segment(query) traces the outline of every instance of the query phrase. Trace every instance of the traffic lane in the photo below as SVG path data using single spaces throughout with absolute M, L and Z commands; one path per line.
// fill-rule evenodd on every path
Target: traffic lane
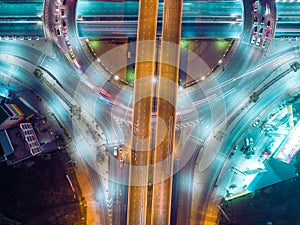
M 0 18 L 1 17 L 8 17 L 17 18 L 24 17 L 26 20 L 26 17 L 32 16 L 35 17 L 41 17 L 42 14 L 43 16 L 43 2 L 38 2 L 32 3 L 34 2 L 26 3 L 23 2 L 19 3 L 20 2 L 16 3 L 15 1 L 11 2 L 2 1 L 1 4 Z
M 77 27 L 75 21 L 76 21 L 75 8 L 76 8 L 75 1 L 67 1 L 68 15 L 67 20 L 66 18 L 67 23 L 67 26 L 68 34 L 70 38 L 70 42 L 72 46 L 77 46 L 77 47 L 74 51 L 75 55 L 78 60 L 80 65 L 82 68 L 81 70 L 86 73 L 87 76 L 92 78 L 90 80 L 96 84 L 94 85 L 104 86 L 105 83 L 107 83 L 105 77 L 101 76 L 97 70 L 91 63 L 85 54 L 83 48 L 82 48 L 80 39 L 78 38 Z M 108 72 L 104 70 L 102 70 L 102 72 L 107 74 Z M 112 87 L 113 85 L 110 87 L 116 91 L 116 87 Z
M 17 36 L 15 37 L 21 36 L 25 36 L 23 37 L 30 36 L 37 36 L 43 38 L 44 36 L 43 23 L 40 22 L 42 21 L 30 21 L 16 22 L 10 21 L 9 23 L 5 22 L 1 21 L 3 22 L 0 22 L 0 32 L 1 36 Z
M 55 76 L 63 84 L 68 83 L 73 85 L 66 85 L 61 88 L 68 89 L 68 93 L 74 94 L 75 88 L 79 83 L 78 79 L 73 79 L 77 77 L 69 76 L 74 74 L 74 70 L 70 69 L 70 68 L 67 64 L 63 64 L 59 67 L 61 61 L 57 61 L 57 59 L 48 56 L 34 48 L 24 45 L 16 43 L 8 42 L 2 42 L 0 50 L 0 53 L 5 54 L 8 52 L 12 55 L 22 58 L 27 59 L 30 55 L 30 61 L 34 64 L 40 66 Z
M 201 92 L 207 96 L 213 96 L 214 91 L 217 95 L 220 90 L 223 90 L 225 87 L 225 91 L 232 89 L 231 84 L 236 84 L 236 81 L 240 82 L 244 82 L 245 79 L 240 79 L 233 81 L 235 82 L 230 82 L 235 75 L 240 74 L 246 73 L 249 67 L 251 68 L 257 65 L 263 55 L 263 51 L 254 47 L 247 43 L 241 43 L 240 46 L 244 48 L 238 49 L 233 58 L 226 66 L 225 71 L 222 73 L 215 79 L 210 82 L 206 83 L 202 88 Z M 195 101 L 197 100 L 197 96 L 199 96 L 199 90 L 194 91 L 196 92 L 191 93 L 190 97 Z
M 128 166 L 121 166 L 120 158 L 120 154 L 117 157 L 112 160 L 114 165 L 110 168 L 109 173 L 110 182 L 113 183 L 113 184 L 109 191 L 114 193 L 113 194 L 113 218 L 112 220 L 113 224 L 122 224 L 126 223 L 127 207 L 127 199 L 128 185 L 129 179 L 128 181 L 129 170 Z M 109 158 L 112 159 L 113 155 Z M 112 180 L 110 179 L 113 178 Z
M 205 15 L 213 16 L 222 15 L 230 15 L 234 14 L 241 15 L 242 13 L 242 6 L 241 2 L 236 2 L 238 1 L 232 2 L 225 1 L 213 2 L 198 2 L 192 1 L 190 2 L 188 1 L 183 3 L 183 17 L 184 17 L 191 14 Z
M 197 168 L 197 165 L 195 169 L 198 172 L 194 174 L 193 195 L 192 207 L 190 220 L 193 221 L 202 222 L 205 217 L 208 204 L 212 201 L 215 201 L 215 197 L 213 194 L 213 189 L 215 186 L 220 169 L 222 167 L 226 157 L 225 157 L 221 155 L 216 158 L 211 164 L 209 164 L 207 168 L 203 169 L 204 168 Z M 195 176 L 199 177 L 196 180 Z M 210 151 L 216 151 L 214 150 L 210 149 L 212 150 Z
M 239 38 L 242 32 L 243 26 L 243 22 L 238 22 L 224 21 L 219 23 L 217 20 L 214 22 L 192 21 L 183 21 L 181 36 L 183 38 L 188 37 L 203 36 L 210 37 L 235 38 Z M 77 24 L 79 37 L 83 38 L 100 36 L 125 36 L 136 37 L 137 29 L 137 22 L 131 21 L 120 21 L 119 23 L 113 22 L 113 24 L 108 21 L 100 21 L 96 23 L 93 23 L 89 21 L 79 21 Z M 157 32 L 159 35 L 162 25 L 160 22 L 157 27 Z
M 186 115 L 179 118 L 184 121 L 188 121 L 188 120 L 192 121 L 198 118 L 205 118 L 205 120 L 201 120 L 201 124 L 209 121 L 216 123 L 215 118 L 224 118 L 224 115 L 231 115 L 234 113 L 235 109 L 240 108 L 240 104 L 248 101 L 248 96 L 256 89 L 258 84 L 262 82 L 265 78 L 269 76 L 270 70 L 273 66 L 274 62 L 277 62 L 280 58 L 283 59 L 287 58 L 287 60 L 293 58 L 293 49 L 289 49 L 290 54 L 291 52 L 291 57 L 288 57 L 284 54 L 279 55 L 278 58 L 275 58 L 265 63 L 261 66 L 259 66 L 259 69 L 255 71 L 251 74 L 242 79 L 241 83 L 238 83 L 239 86 L 243 86 L 243 89 L 239 89 L 239 93 L 234 92 L 229 95 L 224 96 L 223 100 L 226 105 L 226 108 L 220 107 L 221 99 L 217 100 L 217 101 L 213 99 L 207 102 L 201 104 L 198 113 L 190 114 L 191 116 Z M 235 80 L 228 86 L 232 85 L 231 88 L 233 88 L 237 85 Z M 206 115 L 211 115 L 213 113 L 214 117 L 209 117 Z M 282 63 L 286 63 L 286 60 L 282 60 Z M 227 111 L 222 111 L 225 109 Z M 207 124 L 210 126 L 212 124 Z
M 291 21 L 281 21 L 276 23 L 276 28 L 274 32 L 275 32 L 275 37 L 295 37 L 299 36 L 300 30 L 299 32 L 300 27 L 300 23 L 295 23 Z
M 192 156 L 182 169 L 174 175 L 173 180 L 172 203 L 171 208 L 172 206 L 171 215 L 171 224 L 188 224 L 190 220 L 191 209 L 193 197 L 193 179 L 196 162 L 198 154 L 200 149 L 195 150 L 191 148 L 194 152 Z
M 110 154 L 108 156 L 108 170 L 109 186 L 108 193 L 109 199 L 112 203 L 112 218 L 113 224 L 120 224 L 119 218 L 120 220 L 119 214 L 121 210 L 120 209 L 120 200 L 121 202 L 120 195 L 120 186 L 119 177 L 120 163 L 117 157 L 114 156 L 110 150 Z
M 108 212 L 107 203 L 104 191 L 104 188 L 103 188 L 101 179 L 97 171 L 95 171 L 95 169 L 86 164 L 92 185 L 92 187 L 96 196 L 97 203 L 99 208 L 99 216 L 101 223 L 99 224 L 109 224 Z
M 139 3 L 137 2 L 108 2 L 86 1 L 80 1 L 79 3 L 78 1 L 77 11 L 77 15 L 81 15 L 85 17 L 94 16 L 123 16 L 125 17 L 138 16 L 138 11 Z
M 1 54 L 5 54 L 9 53 L 11 55 L 16 56 L 21 58 L 26 59 L 30 58 L 30 62 L 36 65 L 38 65 L 43 61 L 46 56 L 43 52 L 40 51 L 35 48 L 31 48 L 31 47 L 26 45 L 22 45 L 22 42 L 16 41 L 18 42 L 6 41 L 1 41 L 0 43 L 1 49 L 0 47 L 0 52 Z
M 235 85 L 238 85 L 238 87 L 243 87 L 243 89 L 239 89 L 239 94 L 232 95 L 226 96 L 224 99 L 226 103 L 227 112 L 231 113 L 234 109 L 234 105 L 238 105 L 237 103 L 245 102 L 245 100 L 264 80 L 268 78 L 271 73 L 275 70 L 273 65 L 278 59 L 279 58 L 266 62 L 260 66 L 252 73 L 242 77 L 229 84 L 227 90 L 231 89 L 229 88 L 234 88 Z M 289 58 L 288 55 L 283 56 L 279 56 L 285 60 L 281 61 L 283 62 L 289 59 L 293 56 L 292 52 Z
M 137 155 L 136 159 L 132 159 L 130 165 L 130 185 L 128 195 L 128 206 L 127 223 L 132 224 L 144 224 L 147 220 L 147 205 L 148 183 L 149 151 L 137 151 L 138 154 L 142 153 L 142 155 Z M 147 40 L 156 40 L 156 28 L 157 16 L 158 2 L 153 0 L 140 1 L 139 10 L 139 18 L 138 41 Z M 147 84 L 137 83 L 136 80 L 140 78 L 151 76 L 154 71 L 154 65 L 155 49 L 153 45 L 147 45 L 145 50 L 141 46 L 137 46 L 137 57 L 149 56 L 154 59 L 150 62 L 145 62 L 137 63 L 136 67 L 135 88 L 135 99 L 136 97 L 140 98 L 144 91 L 146 95 L 152 93 L 152 84 Z M 151 126 L 150 120 L 152 108 L 148 108 L 148 112 L 146 112 L 146 116 L 142 117 L 135 113 L 136 112 L 136 108 L 145 105 L 141 104 L 147 100 L 151 103 L 146 106 L 152 105 L 152 96 L 146 96 L 149 98 L 143 98 L 134 104 L 134 108 L 133 121 L 136 123 L 146 124 L 146 130 L 141 131 L 136 129 L 136 136 L 139 137 L 145 138 L 149 137 Z M 132 165 L 132 161 L 134 161 L 139 165 L 141 160 L 145 169 L 141 171 L 141 167 L 137 170 Z M 148 139 L 142 149 L 150 150 L 150 143 Z M 135 149 L 136 147 L 133 138 L 132 148 Z M 137 181 L 139 186 L 134 186 Z M 140 96 L 136 95 L 140 93 Z M 140 89 L 144 87 L 145 89 Z
M 173 104 L 168 102 L 165 97 L 166 95 L 168 100 L 174 103 L 176 102 L 177 90 L 177 86 L 173 87 L 163 85 L 160 80 L 158 83 L 157 110 L 157 117 L 163 119 L 157 121 L 156 130 L 156 145 L 154 153 L 154 159 L 153 182 L 151 220 L 152 224 L 170 224 L 171 217 L 172 182 L 173 162 L 173 151 L 175 140 L 176 106 Z M 162 41 L 170 42 L 179 45 L 181 32 L 182 0 L 177 1 L 165 1 L 162 36 Z M 159 74 L 159 79 L 164 78 L 176 83 L 178 82 L 179 48 L 169 48 L 169 46 L 162 44 L 161 49 L 161 57 L 169 62 L 173 62 L 175 66 L 171 66 L 164 63 L 160 63 Z M 165 137 L 161 137 L 161 126 L 166 125 Z M 165 159 L 166 161 L 162 163 Z
M 52 59 L 54 58 L 46 57 L 44 61 L 40 64 L 40 66 L 51 73 L 55 78 L 55 79 L 59 81 L 62 87 L 70 96 L 74 96 L 76 94 L 78 85 L 82 84 L 81 83 L 80 77 L 78 77 L 77 71 L 72 68 L 70 68 L 70 66 L 65 58 L 61 59 L 63 61 L 59 61 Z
M 108 2 L 86 1 L 80 1 L 77 8 L 78 14 L 84 16 L 88 17 L 93 16 L 116 16 L 123 15 L 126 17 L 135 16 L 137 19 L 138 13 L 139 2 Z M 237 15 L 242 15 L 242 6 L 241 2 L 229 2 L 227 1 L 215 3 L 216 2 L 200 2 L 188 1 L 183 3 L 183 17 L 199 17 L 199 15 L 204 16 L 231 16 L 232 14 Z M 162 16 L 163 10 L 163 2 L 159 2 L 158 13 L 159 18 L 163 17 Z
M 276 11 L 278 18 L 282 15 L 288 15 L 292 16 L 295 15 L 299 15 L 299 13 L 297 13 L 300 9 L 300 5 L 296 3 L 292 2 L 276 2 Z

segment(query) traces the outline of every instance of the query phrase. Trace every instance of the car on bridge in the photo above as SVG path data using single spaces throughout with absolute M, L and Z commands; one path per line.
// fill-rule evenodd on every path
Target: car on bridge
M 258 17 L 256 15 L 253 20 L 253 24 L 255 25 L 258 24 Z
M 247 148 L 250 144 L 249 138 L 246 138 L 244 139 L 245 145 Z
M 120 168 L 123 168 L 124 166 L 124 160 L 122 159 L 120 159 Z
M 61 12 L 61 16 L 65 16 L 65 9 L 62 9 Z
M 58 13 L 59 9 L 59 4 L 55 4 L 55 11 L 57 11 Z
M 270 30 L 267 30 L 265 34 L 265 39 L 268 39 L 270 34 Z
M 66 40 L 66 44 L 69 49 L 71 49 L 71 45 L 69 41 L 70 40 Z
M 251 40 L 251 44 L 254 44 L 256 39 L 256 37 L 257 36 L 253 35 Z
M 55 31 L 57 35 L 57 36 L 61 36 L 61 28 L 59 27 L 55 27 Z
M 253 29 L 253 34 L 256 34 L 257 32 L 258 27 L 255 25 Z
M 66 27 L 66 21 L 64 20 L 62 20 L 62 24 L 65 29 Z
M 73 50 L 70 50 L 69 52 L 71 57 L 74 58 L 75 58 L 75 56 Z
M 256 46 L 259 46 L 260 44 L 261 38 L 259 36 L 256 41 Z
M 257 33 L 261 36 L 263 34 L 264 28 L 262 26 L 259 30 L 259 33 Z
M 55 16 L 55 23 L 58 23 L 59 21 L 59 15 L 57 13 Z
M 258 11 L 258 7 L 259 3 L 260 2 L 256 1 L 253 3 L 253 11 L 256 12 Z
M 115 146 L 113 151 L 113 155 L 116 156 L 118 155 L 117 147 Z

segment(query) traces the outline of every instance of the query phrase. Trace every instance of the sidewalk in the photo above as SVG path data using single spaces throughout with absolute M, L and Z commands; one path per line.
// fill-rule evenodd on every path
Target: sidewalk
M 92 153 L 93 159 L 96 166 L 97 171 L 101 177 L 102 185 L 104 185 L 104 191 L 107 192 L 108 188 L 108 176 L 107 174 L 108 170 L 108 166 L 107 164 L 108 160 L 108 156 L 106 148 L 107 146 L 106 139 L 104 133 L 100 127 L 90 115 L 86 112 L 82 110 L 78 116 L 73 117 L 73 121 L 76 125 L 81 130 L 81 134 L 85 140 L 86 144 L 88 144 L 89 151 Z M 106 193 L 106 199 L 108 198 L 108 194 Z
M 80 155 L 78 151 L 75 151 L 73 155 L 72 154 L 72 159 L 76 161 L 76 163 L 75 172 L 83 195 L 85 200 L 85 202 L 80 203 L 85 205 L 82 206 L 87 208 L 86 216 L 86 224 L 89 225 L 100 225 L 100 221 L 98 211 L 98 206 L 91 183 L 90 177 L 88 172 Z

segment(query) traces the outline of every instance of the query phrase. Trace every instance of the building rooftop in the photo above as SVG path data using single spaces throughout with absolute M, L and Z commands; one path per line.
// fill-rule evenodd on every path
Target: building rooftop
M 272 157 L 269 161 L 265 168 L 267 172 L 258 173 L 251 183 L 248 187 L 248 191 L 253 191 L 281 182 L 291 178 L 296 177 L 295 168 L 295 167 L 292 163 L 288 164 L 278 160 Z
M 16 97 L 17 98 L 13 98 L 12 101 L 12 103 L 17 105 L 24 115 L 24 118 L 27 118 L 34 114 L 34 112 L 30 109 L 21 101 Z
M 18 126 L 11 128 L 6 130 L 9 137 L 12 141 L 12 145 L 14 149 L 14 154 L 10 157 L 8 159 L 7 164 L 9 165 L 14 164 L 18 162 L 20 162 L 33 156 L 29 149 L 26 146 L 27 143 L 26 142 L 22 136 L 20 132 L 20 130 Z
M 1 105 L 0 108 L 0 124 L 4 122 L 8 117 L 9 116 L 6 111 L 6 109 L 5 111 Z
M 2 130 L 1 132 L 0 130 L 0 155 L 8 155 L 14 152 L 14 150 L 7 134 L 6 130 Z

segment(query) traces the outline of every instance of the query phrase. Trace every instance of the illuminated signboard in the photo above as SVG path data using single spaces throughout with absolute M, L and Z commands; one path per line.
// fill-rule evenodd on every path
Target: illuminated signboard
M 300 148 L 300 127 L 300 123 L 297 123 L 296 127 L 294 128 L 290 134 L 286 139 L 285 144 L 284 142 L 281 146 L 280 152 L 279 150 L 275 157 L 275 158 L 282 161 L 286 163 L 289 163 L 299 150 Z

